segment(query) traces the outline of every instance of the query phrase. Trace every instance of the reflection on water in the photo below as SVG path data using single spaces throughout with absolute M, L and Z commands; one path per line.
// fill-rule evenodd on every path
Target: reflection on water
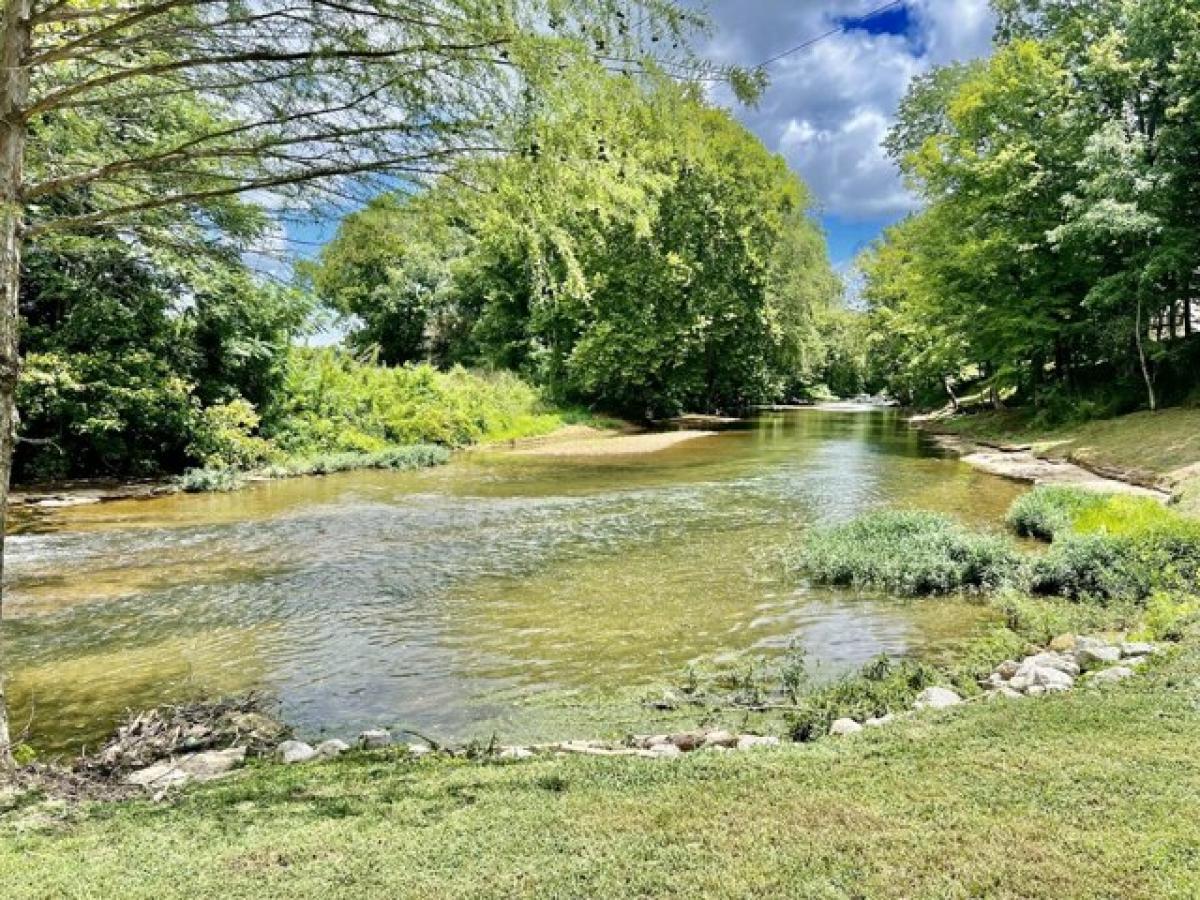
M 807 526 L 887 505 L 941 509 L 980 522 L 995 523 L 1020 488 L 941 456 L 893 413 L 801 412 L 766 415 L 751 425 L 647 455 L 579 459 L 473 452 L 440 469 L 414 473 L 366 472 L 262 484 L 238 493 L 120 502 L 56 511 L 12 539 L 2 640 L 16 721 L 32 712 L 35 741 L 61 748 L 96 739 L 122 708 L 257 685 L 276 692 L 300 729 L 346 732 L 377 723 L 408 726 L 458 740 L 500 732 L 550 738 L 555 727 L 531 717 L 523 700 L 536 693 L 662 684 L 691 663 L 749 652 L 770 654 L 798 639 L 825 672 L 844 671 L 879 653 L 929 652 L 963 636 L 978 622 L 979 610 L 958 603 L 908 604 L 790 585 L 783 580 L 778 553 Z

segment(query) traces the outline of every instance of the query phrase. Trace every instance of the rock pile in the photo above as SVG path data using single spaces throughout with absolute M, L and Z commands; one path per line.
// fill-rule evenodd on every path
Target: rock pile
M 1154 644 L 1135 642 L 1110 643 L 1096 637 L 1061 635 L 1053 640 L 1048 649 L 1028 656 L 1019 662 L 1010 660 L 1003 662 L 981 684 L 990 695 L 1005 697 L 1037 696 L 1071 690 L 1082 676 L 1091 684 L 1112 683 L 1131 676 L 1134 668 L 1143 664 L 1157 649 Z

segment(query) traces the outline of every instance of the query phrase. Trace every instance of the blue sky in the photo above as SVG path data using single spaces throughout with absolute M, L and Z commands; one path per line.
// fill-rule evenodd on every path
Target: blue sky
M 914 199 L 904 188 L 897 170 L 879 146 L 911 79 L 935 65 L 976 58 L 989 53 L 993 20 L 987 0 L 908 0 L 875 16 L 867 15 L 887 0 L 694 0 L 708 11 L 714 26 L 704 51 L 719 63 L 755 66 L 779 53 L 838 27 L 843 30 L 769 66 L 770 86 L 756 107 L 733 106 L 737 116 L 774 151 L 780 153 L 811 188 L 829 240 L 831 258 L 837 268 L 845 270 L 856 255 L 886 227 L 917 207 Z M 336 221 L 288 227 L 289 234 L 309 244 L 292 248 L 303 256 L 334 235 Z M 713 101 L 724 102 L 719 90 Z
M 879 146 L 911 79 L 935 65 L 977 58 L 989 53 L 993 19 L 987 0 L 908 0 L 874 17 L 866 16 L 887 0 L 710 0 L 706 5 L 715 25 L 706 52 L 718 62 L 751 66 L 839 26 L 844 30 L 770 66 L 771 85 L 756 108 L 735 108 L 737 116 L 773 150 L 782 154 L 812 189 L 829 238 L 831 258 L 841 269 L 886 227 L 917 207 L 914 198 L 905 190 L 897 170 Z

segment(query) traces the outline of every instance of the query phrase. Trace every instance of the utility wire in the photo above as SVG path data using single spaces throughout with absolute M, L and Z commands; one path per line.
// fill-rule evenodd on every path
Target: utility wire
M 826 39 L 849 29 L 849 23 L 843 23 L 825 32 L 771 57 L 758 64 L 754 69 L 761 69 L 792 55 L 807 49 Z M 862 23 L 896 7 L 904 5 L 907 0 L 890 0 L 892 1 L 875 8 L 858 17 L 850 20 L 855 23 Z

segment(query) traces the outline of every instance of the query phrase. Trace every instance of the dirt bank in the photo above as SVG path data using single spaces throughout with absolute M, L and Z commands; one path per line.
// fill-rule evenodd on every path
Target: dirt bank
M 561 457 L 607 457 L 654 453 L 697 438 L 714 436 L 718 432 L 695 430 L 632 434 L 617 434 L 586 436 L 563 435 L 532 445 L 518 447 L 509 452 L 515 455 Z

